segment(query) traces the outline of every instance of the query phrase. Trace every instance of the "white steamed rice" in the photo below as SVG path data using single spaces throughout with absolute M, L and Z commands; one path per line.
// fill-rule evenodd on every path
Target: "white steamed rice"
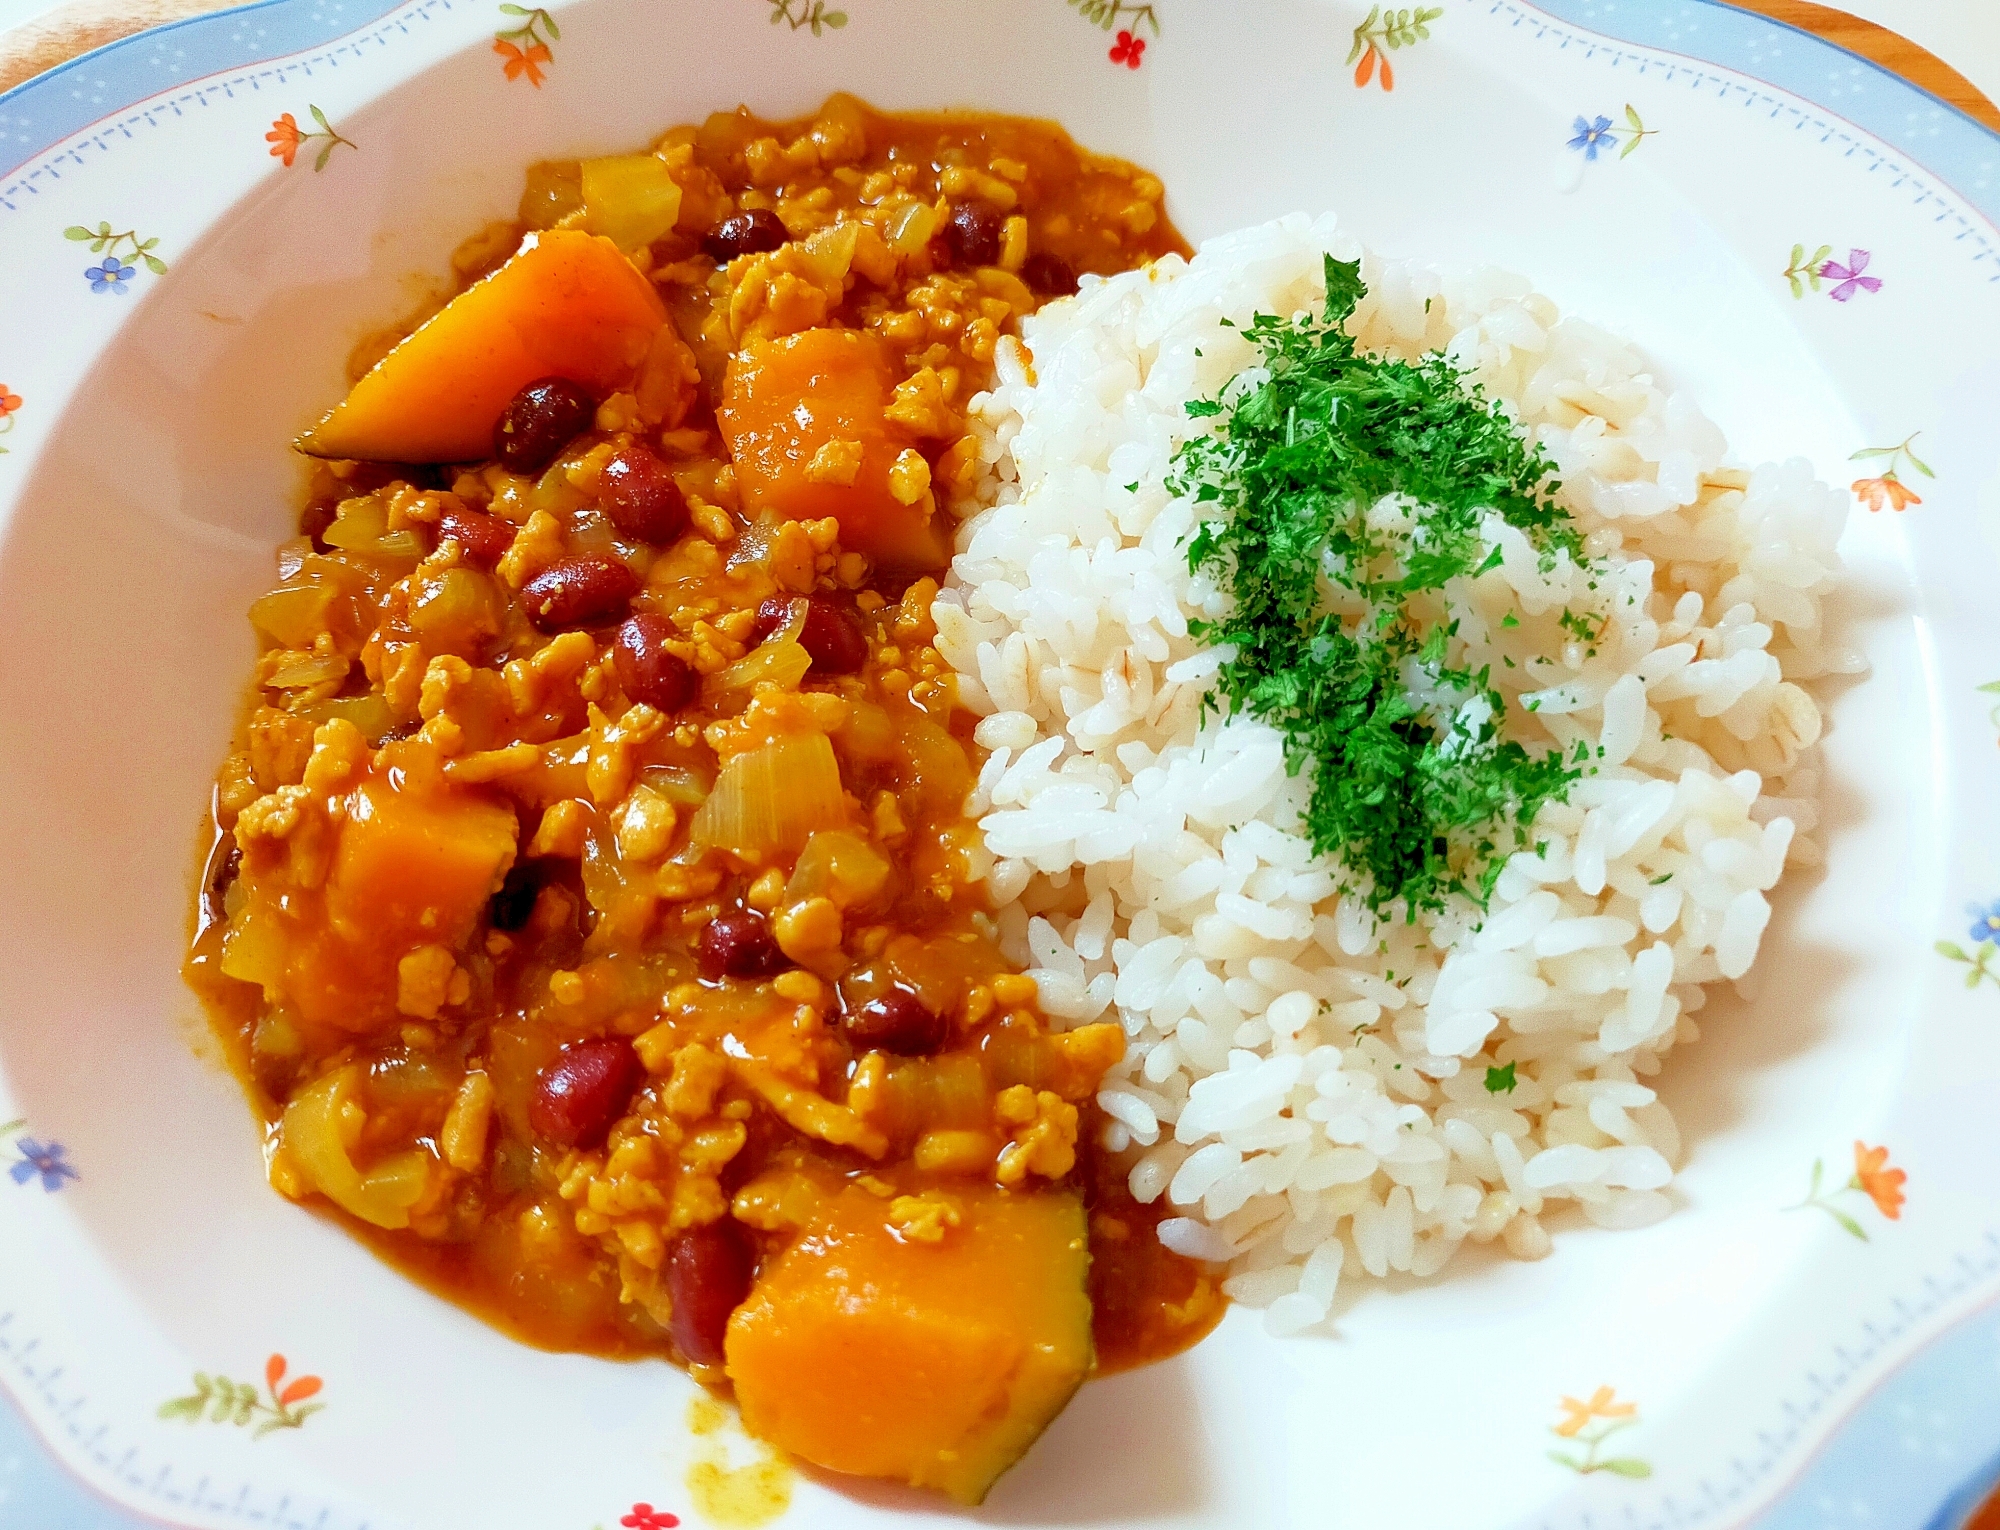
M 1163 486 L 1190 399 L 1213 395 L 1256 358 L 1230 321 L 1320 308 L 1323 252 L 1360 254 L 1332 220 L 1295 216 L 1209 241 L 1195 258 L 1099 281 L 1028 320 L 973 410 L 986 470 L 937 609 L 940 650 L 956 668 L 988 757 L 975 794 L 1004 944 L 1038 979 L 1044 1008 L 1062 1024 L 1118 1019 L 1130 1044 L 1100 1093 L 1112 1147 L 1141 1150 L 1129 1179 L 1140 1200 L 1172 1203 L 1160 1236 L 1179 1252 L 1228 1263 L 1227 1291 L 1284 1334 L 1323 1325 L 1340 1281 L 1437 1272 L 1468 1237 L 1535 1259 L 1550 1251 L 1549 1214 L 1572 1206 L 1601 1227 L 1637 1227 L 1664 1217 L 1682 1143 L 1648 1082 L 1671 1046 L 1693 1039 L 1706 985 L 1747 974 L 1786 863 L 1815 863 L 1818 705 L 1804 683 L 1857 662 L 1824 646 L 1820 600 L 1834 579 L 1845 504 L 1801 460 L 1745 472 L 1724 467 L 1724 436 L 1685 395 L 1662 391 L 1637 351 L 1499 273 L 1456 279 L 1363 255 L 1368 290 L 1353 327 L 1363 348 L 1410 356 L 1441 347 L 1510 408 L 1559 465 L 1562 500 L 1611 574 L 1593 592 L 1566 557 L 1546 572 L 1520 533 L 1489 517 L 1501 565 L 1454 592 L 1454 664 L 1491 663 L 1528 743 L 1602 748 L 1598 769 L 1533 823 L 1545 851 L 1511 856 L 1486 912 L 1378 924 L 1296 832 L 1308 784 L 1285 773 L 1280 734 L 1250 718 L 1204 719 L 1201 703 L 1219 659 L 1188 637 L 1189 619 L 1220 614 L 1223 594 L 1185 562 L 1194 509 Z M 1611 615 L 1592 656 L 1557 625 L 1565 607 Z M 1516 1088 L 1489 1094 L 1487 1068 L 1512 1062 Z

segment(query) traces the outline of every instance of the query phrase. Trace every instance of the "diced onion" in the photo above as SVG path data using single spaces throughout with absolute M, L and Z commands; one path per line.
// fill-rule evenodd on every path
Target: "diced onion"
M 266 683 L 273 688 L 284 689 L 305 688 L 344 678 L 350 669 L 350 660 L 344 655 L 336 653 L 306 657 L 273 672 Z
M 785 891 L 785 903 L 797 903 L 813 897 L 827 897 L 843 910 L 867 905 L 879 896 L 888 883 L 892 870 L 890 862 L 873 846 L 859 836 L 846 830 L 825 830 L 814 834 L 801 852 Z
M 318 635 L 327 629 L 329 610 L 338 592 L 323 585 L 288 585 L 274 589 L 252 604 L 249 617 L 256 628 L 286 648 L 309 649 Z
M 689 831 L 693 843 L 727 849 L 752 858 L 799 851 L 815 831 L 846 826 L 847 808 L 834 751 L 825 735 L 814 733 L 784 739 L 733 757 L 721 770 L 713 791 L 693 818 Z
M 703 684 L 704 700 L 724 711 L 732 701 L 739 708 L 747 704 L 758 685 L 770 685 L 786 691 L 796 690 L 810 668 L 811 658 L 799 643 L 773 640 L 764 643 L 740 659 L 707 677 Z
M 586 230 L 608 237 L 628 254 L 650 244 L 672 230 L 678 217 L 683 192 L 664 162 L 650 154 L 605 157 L 582 161 L 580 171 Z
M 222 972 L 231 979 L 257 984 L 270 995 L 282 984 L 285 970 L 286 942 L 273 914 L 264 911 L 264 904 L 252 899 L 235 912 L 223 939 Z
M 704 700 L 713 707 L 724 710 L 733 702 L 739 709 L 748 703 L 758 685 L 771 685 L 786 691 L 797 690 L 812 662 L 800 641 L 808 608 L 805 600 L 792 600 L 785 625 L 745 656 L 704 680 Z
M 336 718 L 342 718 L 352 723 L 370 745 L 378 745 L 396 725 L 396 719 L 386 699 L 377 691 L 358 696 L 334 698 L 317 703 L 304 709 L 302 714 L 316 724 Z
M 288 1104 L 281 1120 L 281 1139 L 288 1154 L 312 1186 L 354 1216 L 389 1230 L 408 1226 L 408 1211 L 423 1195 L 429 1171 L 429 1156 L 417 1148 L 389 1157 L 363 1175 L 355 1167 L 348 1153 L 349 1123 L 361 1116 L 351 1097 L 361 1069 L 352 1064 L 317 1080 Z

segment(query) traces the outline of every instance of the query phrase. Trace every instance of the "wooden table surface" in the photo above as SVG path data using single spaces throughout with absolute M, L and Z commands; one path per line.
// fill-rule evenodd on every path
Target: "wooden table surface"
M 1727 0 L 1738 8 L 1757 12 L 1807 31 L 1878 63 L 1965 112 L 2000 132 L 2000 110 L 1959 72 L 1929 52 L 1896 33 L 1838 10 L 1809 0 Z
M 0 91 L 80 53 L 152 25 L 223 8 L 216 0 L 71 0 L 39 19 L 0 34 Z M 1885 66 L 2000 132 L 2000 110 L 1958 72 L 1924 49 L 1893 32 L 1831 7 L 1806 0 L 1729 0 L 1741 8 L 1759 12 L 1817 35 Z

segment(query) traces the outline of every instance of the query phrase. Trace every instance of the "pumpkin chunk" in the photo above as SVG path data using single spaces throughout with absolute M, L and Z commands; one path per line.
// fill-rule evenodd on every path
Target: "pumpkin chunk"
M 892 474 L 909 441 L 885 416 L 892 394 L 889 352 L 880 337 L 860 330 L 820 328 L 748 344 L 730 360 L 718 414 L 749 513 L 769 508 L 788 519 L 838 518 L 841 543 L 884 566 L 915 570 L 942 567 L 950 549 L 927 496 L 907 505 L 896 497 Z M 911 478 L 907 464 L 898 483 Z
M 528 234 L 519 251 L 494 272 L 465 290 L 394 348 L 354 385 L 346 399 L 297 442 L 300 450 L 313 456 L 407 463 L 471 461 L 491 455 L 495 423 L 509 400 L 526 384 L 549 375 L 568 378 L 602 396 L 629 380 L 667 316 L 654 288 L 610 239 L 579 231 L 552 230 Z
M 748 1431 L 824 1468 L 941 1490 L 964 1504 L 980 1503 L 999 1475 L 1020 1458 L 1073 1394 L 1093 1366 L 1087 1224 L 1080 1199 L 1061 1192 L 1013 1193 L 972 1182 L 945 1181 L 943 1190 L 891 1200 L 857 1185 L 841 1190 L 758 1280 L 729 1323 L 727 1365 Z
M 282 983 L 287 997 L 303 1020 L 347 1031 L 369 1031 L 394 1021 L 413 982 L 405 960 L 431 954 L 443 959 L 465 942 L 514 858 L 517 823 L 512 810 L 462 790 L 396 791 L 384 777 L 365 780 L 349 795 L 325 895 L 325 925 L 315 938 L 297 940 Z

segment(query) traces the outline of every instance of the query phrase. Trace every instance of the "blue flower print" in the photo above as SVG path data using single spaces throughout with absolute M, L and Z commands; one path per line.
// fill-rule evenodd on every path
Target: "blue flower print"
M 128 289 L 126 285 L 135 274 L 136 267 L 122 264 L 116 256 L 110 256 L 103 261 L 101 266 L 86 268 L 84 274 L 90 282 L 93 293 L 109 291 L 123 293 Z
M 1971 919 L 1969 934 L 1973 941 L 2000 944 L 2000 898 L 1987 905 L 1972 903 L 1967 905 L 1967 912 Z
M 1616 143 L 1610 118 L 1600 115 L 1592 121 L 1580 115 L 1574 121 L 1575 136 L 1567 142 L 1568 147 L 1582 151 L 1588 161 L 1595 161 L 1601 148 L 1607 149 Z
M 78 1171 L 67 1162 L 63 1145 L 54 1142 L 44 1143 L 24 1136 L 17 1145 L 21 1157 L 9 1170 L 14 1182 L 24 1186 L 39 1175 L 45 1192 L 54 1193 L 63 1187 L 64 1182 L 79 1179 Z

